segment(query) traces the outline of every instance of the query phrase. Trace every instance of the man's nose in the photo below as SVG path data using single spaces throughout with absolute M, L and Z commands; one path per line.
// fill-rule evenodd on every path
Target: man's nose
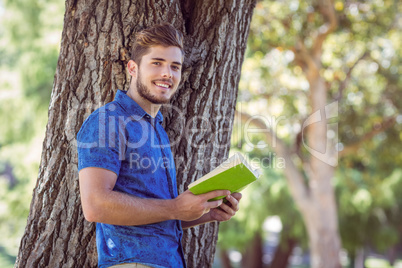
M 163 77 L 172 78 L 172 69 L 171 71 L 170 66 L 169 68 L 168 66 L 164 68 L 163 71 L 162 75 Z

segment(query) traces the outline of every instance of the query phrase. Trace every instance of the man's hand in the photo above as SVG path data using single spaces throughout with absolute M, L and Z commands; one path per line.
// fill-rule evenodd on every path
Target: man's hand
M 206 214 L 195 220 L 189 221 L 182 221 L 182 228 L 186 229 L 194 226 L 214 221 L 226 221 L 231 219 L 236 213 L 239 209 L 239 202 L 242 197 L 241 193 L 233 193 L 226 196 L 227 203 L 223 203 L 218 207 L 210 209 L 208 213 L 206 210 Z
M 225 202 L 221 204 L 218 208 L 215 208 L 211 209 L 209 213 L 212 220 L 220 221 L 227 221 L 231 219 L 236 213 L 239 209 L 239 204 L 241 197 L 242 199 L 242 194 L 240 193 L 235 193 L 228 195 L 225 199 L 229 202 Z
M 173 213 L 176 215 L 175 218 L 185 221 L 191 221 L 199 219 L 202 216 L 207 213 L 212 209 L 219 207 L 223 204 L 223 200 L 211 201 L 207 201 L 219 196 L 228 196 L 230 193 L 230 191 L 224 190 L 218 190 L 209 192 L 204 194 L 196 195 L 187 190 L 174 199 L 175 205 L 175 210 Z M 225 209 L 232 210 L 227 206 L 225 204 Z

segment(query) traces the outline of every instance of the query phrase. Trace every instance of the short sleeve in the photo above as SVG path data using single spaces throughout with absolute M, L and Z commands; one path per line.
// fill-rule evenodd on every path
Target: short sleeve
M 97 167 L 107 169 L 119 175 L 122 157 L 124 153 L 119 139 L 122 139 L 116 132 L 115 120 L 109 120 L 109 115 L 101 108 L 90 115 L 83 124 L 77 135 L 78 166 L 79 171 L 88 167 Z

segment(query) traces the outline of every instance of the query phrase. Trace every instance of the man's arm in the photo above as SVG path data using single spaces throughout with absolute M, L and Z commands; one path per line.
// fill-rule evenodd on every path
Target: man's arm
M 210 222 L 215 221 L 220 221 L 218 222 L 226 221 L 230 220 L 236 213 L 239 209 L 239 202 L 242 197 L 241 193 L 235 193 L 228 195 L 225 199 L 229 202 L 223 203 L 217 208 L 212 208 L 209 212 L 205 214 L 200 218 L 193 221 L 182 221 L 182 228 L 185 229 Z
M 117 225 L 141 225 L 154 223 L 173 219 L 177 219 L 187 221 L 192 221 L 198 219 L 212 208 L 215 208 L 222 204 L 222 200 L 216 201 L 208 202 L 209 199 L 219 196 L 231 194 L 230 192 L 222 190 L 212 192 L 201 195 L 195 195 L 188 191 L 181 194 L 176 198 L 171 200 L 149 199 L 145 199 L 136 197 L 119 192 L 113 190 L 118 176 L 113 172 L 105 169 L 92 167 L 82 169 L 79 173 L 79 178 L 81 199 L 84 215 L 87 220 L 93 222 L 98 222 Z

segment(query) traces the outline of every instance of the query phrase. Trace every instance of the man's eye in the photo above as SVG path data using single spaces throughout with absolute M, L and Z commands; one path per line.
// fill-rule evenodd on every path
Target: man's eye
M 173 66 L 171 67 L 175 70 L 179 70 L 181 69 L 177 66 Z
M 160 65 L 160 62 L 154 62 L 153 65 L 158 65 L 156 66 Z

